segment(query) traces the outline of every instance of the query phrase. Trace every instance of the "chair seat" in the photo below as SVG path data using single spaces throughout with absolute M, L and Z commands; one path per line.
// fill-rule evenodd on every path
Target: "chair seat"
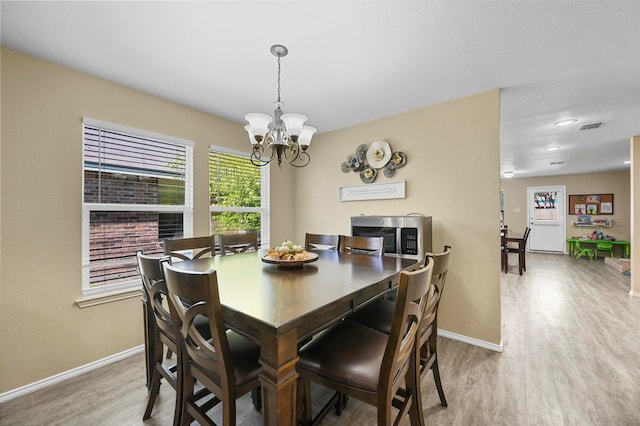
M 368 327 L 352 322 L 342 321 L 318 337 L 302 348 L 297 368 L 312 374 L 317 374 L 339 383 L 345 386 L 373 393 L 377 393 L 380 368 L 388 339 L 388 335 Z
M 227 331 L 227 335 L 230 356 L 233 361 L 234 374 L 236 379 L 236 387 L 239 387 L 257 378 L 261 368 L 258 362 L 261 347 L 249 339 L 233 331 Z M 220 377 L 217 372 L 202 368 L 197 363 L 193 363 L 191 368 L 196 368 L 200 373 L 218 383 L 220 382 Z M 208 342 L 213 346 L 213 341 L 209 338 Z
M 357 310 L 345 318 L 345 321 L 354 322 L 369 327 L 386 334 L 390 334 L 391 324 L 395 308 L 395 301 L 388 299 L 385 297 L 381 297 L 368 304 L 362 308 Z M 437 290 L 432 283 L 429 290 L 429 296 L 432 301 Z
M 374 329 L 386 334 L 390 334 L 391 323 L 395 308 L 395 302 L 383 297 L 377 299 L 346 317 L 346 321 L 358 323 Z
M 260 346 L 249 339 L 233 331 L 228 331 L 227 335 L 230 351 L 230 355 L 234 362 L 234 368 L 237 386 L 240 386 L 256 378 L 261 371 L 261 367 L 258 361 L 260 354 Z

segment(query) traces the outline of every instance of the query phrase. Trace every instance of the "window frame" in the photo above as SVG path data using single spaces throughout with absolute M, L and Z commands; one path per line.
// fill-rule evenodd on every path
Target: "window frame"
M 270 165 L 260 167 L 261 204 L 260 207 L 232 207 L 212 205 L 209 199 L 209 226 L 210 232 L 213 232 L 212 228 L 211 217 L 212 213 L 228 212 L 251 213 L 260 213 L 261 220 L 260 227 L 260 243 L 261 247 L 270 247 Z M 216 152 L 224 154 L 229 154 L 245 158 L 252 167 L 257 167 L 250 163 L 250 153 L 218 146 L 214 145 L 209 145 L 209 154 Z M 210 184 L 211 171 L 209 169 L 207 174 L 208 184 Z
M 88 117 L 83 117 L 82 126 L 82 176 L 81 180 L 82 202 L 82 250 L 81 260 L 82 282 L 82 296 L 86 298 L 95 297 L 134 290 L 141 289 L 141 280 L 136 277 L 121 283 L 107 284 L 90 288 L 90 217 L 92 212 L 126 211 L 133 212 L 182 213 L 184 237 L 193 236 L 193 151 L 196 144 L 192 141 L 167 135 L 95 119 Z M 85 202 L 85 134 L 85 128 L 88 126 L 101 128 L 109 131 L 125 133 L 140 138 L 182 145 L 185 147 L 185 184 L 184 205 L 99 203 Z

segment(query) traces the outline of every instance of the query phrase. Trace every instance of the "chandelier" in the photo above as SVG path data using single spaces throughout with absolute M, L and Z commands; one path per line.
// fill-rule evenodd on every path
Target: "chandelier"
M 308 118 L 304 115 L 295 113 L 283 113 L 280 92 L 280 74 L 281 70 L 280 59 L 288 54 L 287 48 L 282 45 L 273 45 L 270 49 L 271 53 L 277 57 L 277 99 L 273 118 L 267 114 L 257 113 L 246 114 L 245 119 L 250 123 L 244 127 L 249 135 L 252 146 L 251 163 L 256 166 L 264 166 L 270 163 L 276 157 L 279 168 L 283 159 L 294 167 L 303 167 L 309 164 L 310 157 L 307 151 L 313 135 L 317 129 L 313 127 L 304 125 Z M 267 148 L 271 149 L 270 155 L 266 154 Z

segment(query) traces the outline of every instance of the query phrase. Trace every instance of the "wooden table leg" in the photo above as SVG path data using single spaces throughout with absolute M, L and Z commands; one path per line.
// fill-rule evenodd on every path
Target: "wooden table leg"
M 298 361 L 297 344 L 297 333 L 295 329 L 285 334 L 276 336 L 263 333 L 261 339 L 261 353 L 260 362 L 262 366 L 262 372 L 260 379 L 262 386 L 264 420 L 266 425 L 296 425 L 297 421 L 296 414 L 297 382 L 298 375 L 295 367 Z

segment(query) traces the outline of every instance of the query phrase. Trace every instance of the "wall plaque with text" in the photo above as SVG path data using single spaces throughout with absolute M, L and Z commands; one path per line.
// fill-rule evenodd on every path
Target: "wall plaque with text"
M 339 201 L 346 201 L 370 200 L 406 198 L 406 181 L 397 181 L 399 182 L 394 182 L 374 184 L 347 186 L 339 187 Z

